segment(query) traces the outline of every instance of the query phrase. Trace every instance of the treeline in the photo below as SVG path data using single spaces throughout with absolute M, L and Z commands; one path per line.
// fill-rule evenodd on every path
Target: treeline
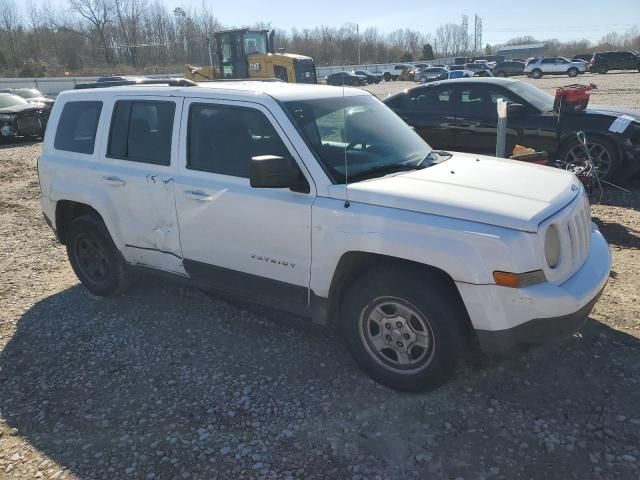
M 184 63 L 204 65 L 209 63 L 208 41 L 216 31 L 230 27 L 221 23 L 207 7 L 170 9 L 159 0 L 66 0 L 63 8 L 43 0 L 0 0 L 0 76 L 46 76 L 111 73 L 164 73 L 181 71 Z M 474 52 L 474 40 L 464 26 L 451 23 L 436 27 L 433 32 L 421 32 L 408 29 L 400 29 L 390 33 L 383 33 L 372 27 L 360 29 L 354 24 L 332 27 L 324 26 L 308 29 L 285 31 L 276 29 L 275 43 L 277 48 L 314 57 L 317 66 L 364 63 L 386 63 L 491 53 L 494 47 L 487 45 L 479 52 Z M 640 49 L 640 36 L 636 29 L 623 34 L 613 33 L 604 37 L 598 46 L 586 41 L 564 43 L 547 39 L 551 54 L 566 54 L 583 53 L 599 49 L 625 48 Z M 537 39 L 520 36 L 515 43 L 534 43 Z M 271 28 L 270 24 L 249 25 L 256 28 Z

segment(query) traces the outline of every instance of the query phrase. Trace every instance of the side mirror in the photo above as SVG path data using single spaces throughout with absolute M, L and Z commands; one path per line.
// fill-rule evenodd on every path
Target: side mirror
M 281 156 L 267 155 L 256 156 L 251 158 L 250 167 L 250 185 L 254 188 L 289 188 L 295 186 L 298 181 L 298 170 L 292 165 L 290 160 Z
M 517 116 L 522 115 L 525 111 L 526 108 L 525 105 L 517 103 L 509 103 L 507 107 L 507 112 L 509 116 Z

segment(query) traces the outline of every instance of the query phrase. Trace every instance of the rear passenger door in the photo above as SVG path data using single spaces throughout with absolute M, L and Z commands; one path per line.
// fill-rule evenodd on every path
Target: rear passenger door
M 180 274 L 185 274 L 182 262 L 174 197 L 174 183 L 182 99 L 167 97 L 139 96 L 117 96 L 108 108 L 107 114 L 111 120 L 108 137 L 104 137 L 99 161 L 96 168 L 97 179 L 114 209 L 115 222 L 121 244 L 120 249 L 128 263 Z
M 176 200 L 185 268 L 196 282 L 234 296 L 301 313 L 307 312 L 311 259 L 311 209 L 315 196 L 315 188 L 296 151 L 282 128 L 268 109 L 256 103 L 202 99 L 186 99 L 182 120 L 184 133 L 180 149 L 180 173 L 176 180 Z M 262 155 L 283 156 L 300 169 L 300 187 L 295 192 L 290 189 L 252 188 L 249 181 L 250 158 Z
M 455 87 L 434 85 L 413 89 L 398 99 L 398 104 L 393 108 L 399 116 L 415 129 L 422 138 L 434 148 L 439 149 L 454 149 L 456 144 L 454 125 L 455 121 L 453 102 L 453 94 Z

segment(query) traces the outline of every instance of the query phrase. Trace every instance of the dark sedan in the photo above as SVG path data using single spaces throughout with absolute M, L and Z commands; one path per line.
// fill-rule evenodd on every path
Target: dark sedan
M 524 62 L 508 61 L 506 62 L 498 62 L 495 66 L 492 71 L 493 76 L 500 77 L 506 77 L 513 76 L 524 75 L 525 64 Z
M 493 78 L 472 78 L 436 82 L 410 89 L 383 100 L 391 108 L 435 148 L 495 155 L 497 126 L 496 102 L 501 97 L 510 103 L 506 151 L 511 152 L 516 144 L 548 152 L 551 159 L 570 161 L 586 157 L 586 152 L 575 136 L 579 130 L 587 134 L 589 150 L 601 178 L 625 180 L 640 170 L 640 112 L 611 107 L 592 107 L 583 111 L 559 114 L 554 109 L 554 97 L 543 91 L 523 81 Z
M 367 84 L 367 78 L 364 76 L 351 73 L 347 72 L 336 72 L 338 73 L 333 73 L 327 76 L 327 85 L 346 86 L 358 86 Z
M 359 70 L 352 73 L 356 74 L 354 75 L 364 76 L 369 84 L 376 84 L 380 83 L 382 79 L 382 75 L 380 74 L 376 74 L 372 72 L 365 70 Z
M 43 137 L 46 125 L 47 115 L 43 104 L 37 103 L 31 104 L 21 97 L 12 94 L 4 93 L 0 93 L 0 140 L 11 140 L 17 137 Z

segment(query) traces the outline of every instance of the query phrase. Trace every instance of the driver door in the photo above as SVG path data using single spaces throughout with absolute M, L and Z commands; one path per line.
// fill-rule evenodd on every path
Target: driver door
M 246 102 L 215 101 L 195 98 L 185 101 L 182 118 L 187 134 L 181 137 L 179 171 L 175 181 L 177 210 L 185 269 L 190 276 L 199 283 L 234 296 L 300 313 L 307 308 L 311 260 L 311 209 L 315 196 L 315 188 L 294 148 L 270 112 L 262 106 Z M 249 181 L 250 158 L 259 155 L 284 156 L 299 166 L 308 190 L 252 188 Z

